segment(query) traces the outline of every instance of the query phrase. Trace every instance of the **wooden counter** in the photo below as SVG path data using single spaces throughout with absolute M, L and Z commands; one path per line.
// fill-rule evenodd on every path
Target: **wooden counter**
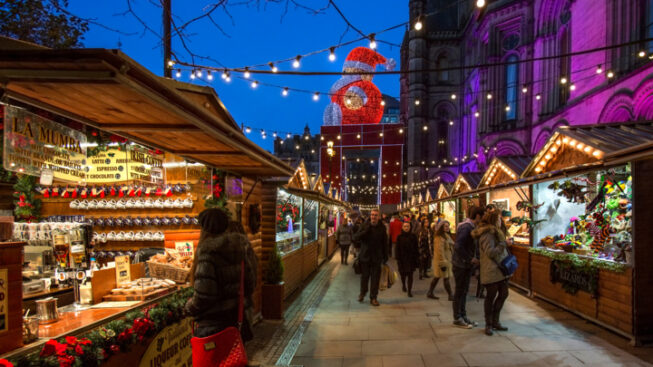
M 39 325 L 39 338 L 52 338 L 64 335 L 69 335 L 71 331 L 81 328 L 81 327 L 93 324 L 108 317 L 116 314 L 126 309 L 127 308 L 99 308 L 95 309 L 88 309 L 75 312 L 70 312 L 60 313 L 60 318 L 57 322 L 49 324 L 43 324 Z
M 23 309 L 25 310 L 30 309 L 30 315 L 36 315 L 36 300 L 46 298 L 51 296 L 52 297 L 57 298 L 57 306 L 60 307 L 66 306 L 74 303 L 74 298 L 73 287 L 66 287 L 62 288 L 52 288 L 48 291 L 39 292 L 30 294 L 23 296 Z

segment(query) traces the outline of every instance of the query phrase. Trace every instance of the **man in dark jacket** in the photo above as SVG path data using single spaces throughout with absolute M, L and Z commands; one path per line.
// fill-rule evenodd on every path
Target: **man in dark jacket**
M 354 236 L 354 240 L 360 241 L 361 245 L 358 257 L 360 262 L 362 272 L 361 277 L 360 293 L 358 301 L 362 302 L 368 290 L 368 282 L 370 293 L 370 303 L 374 306 L 380 306 L 377 299 L 379 288 L 381 269 L 381 265 L 387 262 L 388 258 L 388 239 L 386 226 L 380 221 L 379 209 L 373 209 L 370 214 L 370 219 L 363 224 L 360 229 Z
M 250 340 L 253 336 L 249 309 L 252 305 L 251 296 L 256 285 L 257 263 L 257 258 L 247 238 L 243 234 L 226 232 L 228 219 L 221 209 L 208 209 L 201 213 L 199 218 L 202 231 L 192 267 L 191 282 L 195 290 L 193 297 L 186 304 L 186 312 L 193 316 L 197 324 L 195 336 L 204 337 L 217 333 L 230 326 L 237 326 L 240 288 L 241 284 L 241 263 L 244 263 L 244 305 L 245 317 L 242 324 L 241 333 L 244 341 Z
M 473 205 L 469 210 L 467 219 L 458 225 L 456 233 L 456 239 L 452 259 L 452 267 L 455 283 L 455 288 L 453 304 L 454 324 L 456 326 L 468 329 L 474 327 L 476 323 L 468 319 L 466 313 L 466 298 L 469 288 L 470 281 L 474 270 L 474 266 L 478 263 L 478 249 L 475 241 L 471 234 L 472 230 L 479 224 L 484 213 L 484 209 Z

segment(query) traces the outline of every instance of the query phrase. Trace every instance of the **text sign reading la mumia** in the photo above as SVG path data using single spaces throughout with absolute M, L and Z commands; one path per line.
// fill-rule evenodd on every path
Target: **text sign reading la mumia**
M 87 141 L 86 136 L 82 133 L 19 108 L 5 106 L 4 126 L 4 144 L 3 165 L 6 170 L 39 176 L 43 169 L 50 169 L 56 178 L 68 181 L 80 181 L 85 179 L 86 173 L 86 149 Z

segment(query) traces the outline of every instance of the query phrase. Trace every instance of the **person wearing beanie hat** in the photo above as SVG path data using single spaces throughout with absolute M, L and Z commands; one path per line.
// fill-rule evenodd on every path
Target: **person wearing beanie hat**
M 334 126 L 350 124 L 379 124 L 384 111 L 381 92 L 372 82 L 373 74 L 345 74 L 330 88 L 331 102 L 325 110 L 323 118 L 324 126 Z M 396 64 L 393 59 L 387 59 L 377 52 L 369 48 L 363 47 L 357 47 L 348 54 L 343 66 L 343 72 L 355 73 L 360 72 L 364 73 L 373 72 L 378 64 L 385 65 L 386 70 L 392 70 Z
M 223 210 L 218 208 L 210 208 L 200 213 L 199 220 L 201 228 L 200 239 L 196 249 L 191 270 L 191 284 L 196 291 L 186 304 L 185 311 L 194 318 L 197 326 L 195 332 L 195 337 L 206 337 L 217 333 L 230 326 L 238 326 L 238 309 L 241 284 L 241 267 L 244 266 L 244 317 L 241 329 L 241 335 L 244 342 L 253 339 L 251 309 L 253 303 L 251 297 L 256 285 L 257 265 L 257 258 L 246 236 L 236 231 L 227 231 L 229 224 L 229 218 Z
M 431 283 L 427 294 L 427 298 L 438 299 L 440 298 L 434 295 L 434 291 L 440 278 L 442 278 L 446 292 L 447 292 L 449 301 L 453 301 L 453 296 L 450 279 L 453 275 L 452 270 L 452 258 L 454 242 L 450 234 L 450 222 L 443 220 L 436 224 L 433 241 L 433 248 L 434 253 L 433 260 L 434 278 Z

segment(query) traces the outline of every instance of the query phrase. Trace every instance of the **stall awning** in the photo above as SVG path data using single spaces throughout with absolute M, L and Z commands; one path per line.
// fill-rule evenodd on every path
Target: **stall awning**
M 257 176 L 289 176 L 294 171 L 289 166 L 245 137 L 227 110 L 212 89 L 174 81 L 157 76 L 118 50 L 96 49 L 55 50 L 47 49 L 3 49 L 0 42 L 0 74 L 1 90 L 10 102 L 15 101 L 34 106 L 85 124 L 120 135 L 133 141 L 179 155 L 189 160 L 203 163 L 238 174 Z
M 506 157 L 496 157 L 491 161 L 480 182 L 478 189 L 482 189 L 494 185 L 516 180 L 530 163 L 532 158 L 527 156 L 508 156 Z

